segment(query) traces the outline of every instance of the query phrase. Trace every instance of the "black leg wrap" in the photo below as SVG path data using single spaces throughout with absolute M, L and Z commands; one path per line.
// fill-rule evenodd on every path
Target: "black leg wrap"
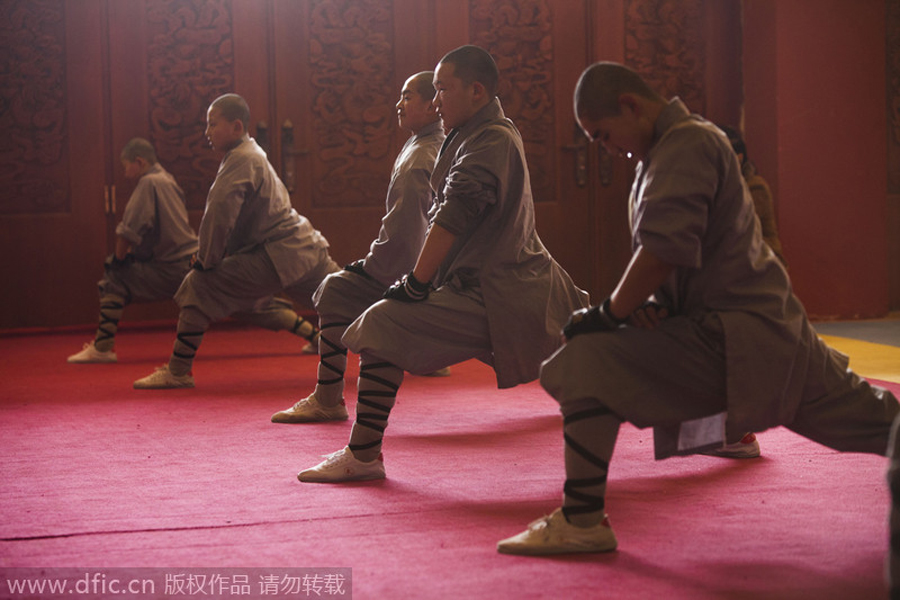
M 357 401 L 359 405 L 363 405 L 383 412 L 380 413 L 363 412 L 358 408 L 357 410 L 356 423 L 382 433 L 385 431 L 390 407 L 382 405 L 360 396 Z M 375 395 L 372 393 L 367 393 L 366 396 Z M 371 422 L 373 421 L 380 421 L 384 423 Z
M 355 452 L 363 451 L 378 447 L 382 442 L 383 436 L 391 410 L 394 404 L 400 381 L 393 381 L 374 375 L 372 370 L 388 368 L 392 374 L 397 368 L 390 363 L 364 363 L 360 366 L 359 385 L 356 419 L 351 439 L 350 449 Z M 374 433 L 365 434 L 364 428 Z M 375 439 L 370 439 L 371 435 L 375 435 Z
M 357 452 L 369 449 L 377 446 L 382 443 L 382 439 L 378 438 L 380 439 L 368 443 L 362 444 L 348 444 L 349 449 L 353 452 Z
M 595 455 L 576 442 L 569 435 L 564 432 L 564 439 L 566 444 L 573 450 L 589 462 L 605 471 L 608 471 L 609 466 L 608 462 Z
M 320 385 L 331 385 L 342 381 L 345 373 L 344 369 L 336 366 L 330 363 L 329 359 L 340 356 L 346 357 L 348 350 L 329 339 L 324 335 L 320 335 L 319 339 L 320 351 L 320 364 L 326 369 L 334 373 L 335 377 L 327 379 L 318 378 L 317 383 Z M 351 323 L 330 323 L 326 325 L 322 325 L 322 331 L 337 327 L 344 328 L 348 327 Z M 323 345 L 327 347 L 329 351 L 323 352 Z
M 598 444 L 596 439 L 581 437 L 594 435 L 598 433 L 594 428 L 599 427 L 602 432 L 609 428 L 618 429 L 616 422 L 622 420 L 604 405 L 595 407 L 570 414 L 565 416 L 563 436 L 566 444 L 567 478 L 564 487 L 565 502 L 562 511 L 567 520 L 572 521 L 571 517 L 605 512 L 605 490 L 609 466 L 609 459 L 612 451 L 612 443 L 607 447 L 610 455 L 606 455 L 606 444 Z M 590 450 L 575 440 L 575 435 L 590 446 Z M 582 465 L 575 455 L 584 460 L 589 465 Z M 593 422 L 581 423 L 593 419 Z
M 362 366 L 359 377 L 382 385 L 392 391 L 390 392 L 371 392 L 367 395 L 373 395 L 382 396 L 387 395 L 394 396 L 399 388 L 395 383 L 371 374 L 368 371 L 380 368 L 389 367 L 394 367 L 391 363 L 385 362 L 380 363 L 373 363 Z
M 304 323 L 309 323 L 312 329 L 312 333 L 308 335 L 298 334 L 309 342 L 314 342 L 319 336 L 320 332 L 318 328 L 312 323 L 308 321 L 302 317 L 298 315 L 295 323 L 291 331 L 295 336 Z
M 177 342 L 188 348 L 190 352 L 180 352 L 176 350 L 173 350 L 173 355 L 178 357 L 178 358 L 191 360 L 195 357 L 199 344 L 199 340 L 194 343 L 187 340 L 190 338 L 202 338 L 205 332 L 182 332 L 176 334 Z
M 100 317 L 96 341 L 100 341 L 114 337 L 117 331 L 117 327 L 120 319 L 110 314 L 111 311 L 116 311 L 120 316 L 125 304 L 123 302 L 108 301 L 100 304 Z
M 358 404 L 380 411 L 379 413 L 369 412 L 361 412 L 358 407 L 356 422 L 360 425 L 383 433 L 386 427 L 386 422 L 392 406 L 384 405 L 374 401 L 373 398 L 395 398 L 398 388 L 395 383 L 374 375 L 369 372 L 375 369 L 394 366 L 389 363 L 373 363 L 361 366 L 360 379 L 374 382 L 389 389 L 381 391 L 367 389 L 359 391 Z M 372 421 L 385 422 L 384 424 Z
M 581 488 L 590 487 L 605 484 L 607 479 L 606 475 L 597 478 L 577 479 L 567 479 L 564 486 L 564 492 L 567 497 L 586 503 L 583 506 L 567 507 L 563 510 L 568 514 L 577 514 L 603 511 L 605 508 L 605 498 L 601 495 L 590 494 L 578 490 Z

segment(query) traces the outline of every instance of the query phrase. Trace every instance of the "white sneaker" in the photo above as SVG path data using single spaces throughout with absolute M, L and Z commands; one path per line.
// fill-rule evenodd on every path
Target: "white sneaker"
M 157 368 L 155 372 L 148 376 L 135 381 L 133 385 L 134 389 L 157 389 L 180 388 L 194 388 L 194 380 L 191 373 L 180 376 L 174 375 L 169 369 L 167 364 Z
M 539 555 L 606 552 L 616 549 L 617 541 L 606 515 L 598 525 L 587 528 L 582 528 L 569 524 L 562 513 L 562 509 L 558 508 L 551 515 L 543 517 L 529 524 L 528 529 L 520 534 L 500 541 L 497 546 L 498 552 L 507 554 L 526 555 Z
M 326 456 L 326 460 L 314 467 L 303 471 L 298 474 L 298 479 L 302 482 L 335 482 L 385 479 L 383 456 L 379 455 L 378 459 L 368 462 L 363 462 L 356 459 L 348 447 Z
M 760 456 L 760 446 L 754 433 L 747 433 L 740 441 L 732 444 L 723 444 L 722 447 L 702 453 L 706 455 L 728 458 L 756 458 Z
M 348 420 L 348 413 L 343 399 L 334 407 L 323 406 L 312 393 L 309 396 L 296 402 L 291 408 L 277 412 L 271 416 L 271 421 L 275 423 L 300 423 Z
M 93 341 L 84 344 L 83 349 L 79 352 L 68 357 L 66 362 L 83 364 L 88 363 L 117 363 L 117 356 L 113 350 L 105 351 L 101 351 L 97 350 Z

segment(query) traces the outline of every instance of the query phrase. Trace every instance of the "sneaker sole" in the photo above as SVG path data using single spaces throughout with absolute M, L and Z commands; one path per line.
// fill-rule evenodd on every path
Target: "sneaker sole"
M 304 476 L 303 471 L 297 475 L 298 481 L 306 483 L 339 483 L 357 481 L 363 481 L 382 480 L 386 478 L 386 474 L 371 474 L 355 476 L 340 479 L 309 476 Z
M 319 422 L 342 421 L 347 421 L 350 415 L 336 416 L 317 417 L 297 416 L 280 412 L 274 414 L 271 418 L 271 422 L 275 423 L 290 424 L 315 423 Z
M 192 382 L 188 384 L 166 385 L 139 385 L 136 383 L 132 384 L 134 389 L 188 389 L 196 387 L 193 382 Z
M 67 358 L 67 363 L 74 364 L 96 364 L 117 363 L 117 356 L 114 354 L 110 356 L 80 358 L 74 355 Z
M 504 547 L 498 542 L 497 550 L 499 553 L 511 555 L 534 556 L 591 553 L 602 553 L 616 551 L 617 544 L 610 546 L 602 546 L 594 548 L 585 547 L 573 548 L 551 548 L 531 546 L 521 546 L 523 547 L 509 546 Z
M 715 451 L 707 453 L 709 456 L 713 456 L 723 458 L 746 459 L 759 458 L 761 455 L 759 451 L 745 452 L 738 451 L 736 452 L 722 452 Z
M 113 364 L 117 363 L 117 359 L 105 360 L 74 360 L 68 359 L 66 363 L 73 364 Z

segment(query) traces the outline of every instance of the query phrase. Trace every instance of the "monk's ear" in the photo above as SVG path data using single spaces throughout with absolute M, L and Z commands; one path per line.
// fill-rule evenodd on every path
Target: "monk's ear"
M 627 109 L 636 114 L 640 112 L 640 104 L 636 96 L 630 93 L 624 93 L 619 96 L 618 100 L 620 111 L 627 108 Z

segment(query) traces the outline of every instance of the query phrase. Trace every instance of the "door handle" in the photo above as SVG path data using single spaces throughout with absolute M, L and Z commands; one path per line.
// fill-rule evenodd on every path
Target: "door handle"
M 295 148 L 294 126 L 290 120 L 286 119 L 282 125 L 281 142 L 282 171 L 283 181 L 289 192 L 293 193 L 295 189 L 295 156 L 308 154 L 309 150 Z
M 574 175 L 577 187 L 586 187 L 588 178 L 587 169 L 587 152 L 588 144 L 586 138 L 580 130 L 576 123 L 575 127 L 573 143 L 562 147 L 565 150 L 575 152 L 574 165 Z
M 257 125 L 256 140 L 258 144 L 269 157 L 270 155 L 270 142 L 269 138 L 268 125 L 266 121 L 259 121 Z
M 282 176 L 283 182 L 289 193 L 293 193 L 295 188 L 294 133 L 293 124 L 288 118 L 282 125 L 281 145 L 282 169 Z
M 115 193 L 115 185 L 104 185 L 104 207 L 107 215 L 115 216 L 117 207 Z

